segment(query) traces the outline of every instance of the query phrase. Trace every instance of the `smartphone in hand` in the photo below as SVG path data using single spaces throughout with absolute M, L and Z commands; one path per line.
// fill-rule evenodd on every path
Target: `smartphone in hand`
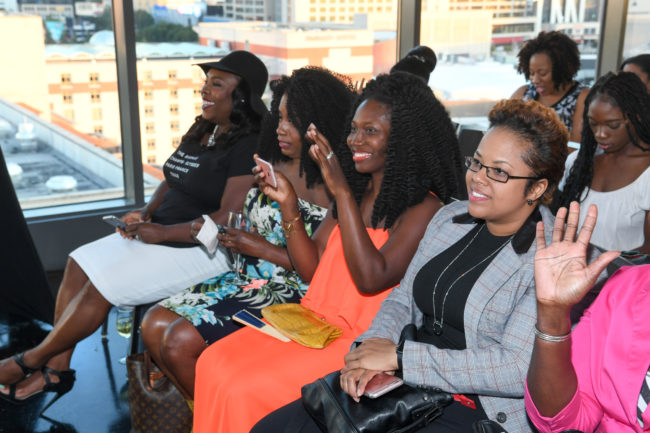
M 393 375 L 382 372 L 374 376 L 367 384 L 363 395 L 373 399 L 385 394 L 403 384 L 403 380 Z
M 264 178 L 265 182 L 277 189 L 277 180 L 275 176 L 273 166 L 268 162 L 258 157 L 255 157 L 255 161 L 257 165 L 261 170 L 264 174 Z
M 113 215 L 107 215 L 102 217 L 103 221 L 113 226 L 114 227 L 122 229 L 120 230 L 125 230 L 127 225 L 124 221 L 117 217 Z

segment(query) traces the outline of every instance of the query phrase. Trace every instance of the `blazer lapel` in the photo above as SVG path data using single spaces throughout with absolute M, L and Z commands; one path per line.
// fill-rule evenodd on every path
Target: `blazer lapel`
M 486 306 L 497 292 L 506 282 L 510 278 L 519 270 L 523 263 L 521 259 L 514 251 L 510 244 L 497 254 L 492 262 L 480 276 L 468 297 L 464 313 L 465 327 L 466 331 L 467 347 L 471 345 L 475 347 L 479 321 Z

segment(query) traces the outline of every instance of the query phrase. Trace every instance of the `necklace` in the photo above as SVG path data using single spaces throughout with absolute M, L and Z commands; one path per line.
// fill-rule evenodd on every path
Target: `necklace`
M 208 140 L 206 145 L 204 146 L 208 148 L 213 148 L 215 145 L 215 137 L 217 132 L 219 128 L 219 125 L 217 124 L 214 129 Z
M 472 238 L 461 251 L 443 270 L 439 275 L 434 285 L 432 299 L 433 315 L 432 313 L 433 325 L 433 332 L 438 336 L 442 334 L 444 322 L 444 310 L 447 297 L 454 285 L 462 278 L 484 262 L 492 257 L 500 251 L 511 241 L 514 236 L 514 234 L 509 237 L 506 241 L 491 253 L 479 262 L 460 274 L 448 287 L 443 297 L 440 315 L 440 319 L 436 319 L 435 294 L 440 280 L 442 276 L 450 267 L 465 251 L 473 242 L 486 225 L 482 225 Z

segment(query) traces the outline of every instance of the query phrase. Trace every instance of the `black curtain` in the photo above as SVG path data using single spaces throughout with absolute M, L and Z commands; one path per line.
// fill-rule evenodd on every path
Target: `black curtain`
M 35 318 L 51 324 L 53 320 L 55 298 L 49 288 L 48 281 L 30 234 L 9 175 L 3 154 L 0 148 L 0 243 L 0 312 L 11 313 L 30 318 Z

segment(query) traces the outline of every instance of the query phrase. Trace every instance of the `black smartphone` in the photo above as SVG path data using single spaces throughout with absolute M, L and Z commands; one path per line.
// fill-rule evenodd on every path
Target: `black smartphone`
M 127 225 L 125 222 L 113 215 L 107 215 L 102 217 L 103 221 L 113 226 L 114 227 L 119 228 L 123 230 L 125 230 Z

